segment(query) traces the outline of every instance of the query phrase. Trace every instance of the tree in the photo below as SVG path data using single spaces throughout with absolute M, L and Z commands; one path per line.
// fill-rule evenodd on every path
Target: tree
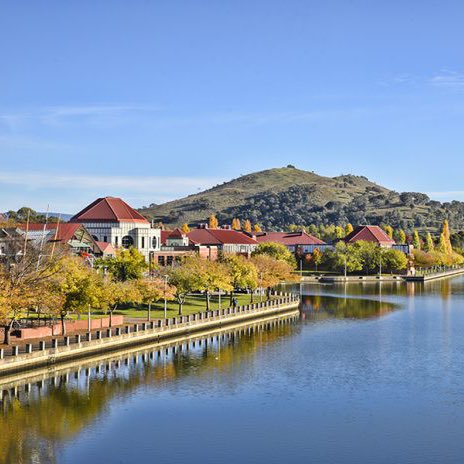
M 387 249 L 383 251 L 381 257 L 384 269 L 389 272 L 398 272 L 403 270 L 407 268 L 408 258 L 404 253 L 399 250 L 393 249 Z
M 179 315 L 182 315 L 183 306 L 189 293 L 202 290 L 202 285 L 200 269 L 202 265 L 201 258 L 197 256 L 193 256 L 191 257 L 186 257 L 179 266 L 176 266 L 169 269 L 167 273 L 170 285 L 172 285 L 174 290 L 173 295 L 174 299 L 176 299 L 179 306 Z
M 255 233 L 259 233 L 263 231 L 262 230 L 259 224 L 254 224 L 253 229 L 253 230 Z
M 450 232 L 448 220 L 445 219 L 443 223 L 442 230 L 442 234 L 444 238 L 444 253 L 447 254 L 451 255 L 453 252 L 450 237 Z
M 87 309 L 89 305 L 95 307 L 100 307 L 104 305 L 105 297 L 100 275 L 89 267 L 80 257 L 69 256 L 60 260 L 58 264 L 59 270 L 50 281 L 54 292 L 61 296 L 60 303 L 55 309 L 61 320 L 62 328 L 62 335 L 66 334 L 65 318 L 70 312 L 79 313 Z
M 345 226 L 345 236 L 350 234 L 354 229 L 351 223 L 347 223 Z
M 171 285 L 167 285 L 163 279 L 159 278 L 146 278 L 135 281 L 137 289 L 140 295 L 140 302 L 148 306 L 148 320 L 151 321 L 151 304 L 161 299 L 172 300 L 176 299 L 174 298 L 175 289 Z
M 206 310 L 210 311 L 210 293 L 216 291 L 232 291 L 233 287 L 231 283 L 231 277 L 227 268 L 222 262 L 206 260 L 202 259 L 202 264 L 200 267 L 201 289 L 205 292 L 206 300 Z
M 334 234 L 336 239 L 340 239 L 344 237 L 345 236 L 345 232 L 344 228 L 340 226 L 336 226 L 335 229 Z
M 421 250 L 421 241 L 417 229 L 414 229 L 413 234 L 413 238 L 412 243 L 415 249 Z
M 394 238 L 397 243 L 402 244 L 406 243 L 406 236 L 405 232 L 401 229 L 397 229 L 394 233 Z
M 430 232 L 427 232 L 426 236 L 425 251 L 430 252 L 434 250 L 435 246 Z
M 209 217 L 209 228 L 212 229 L 217 229 L 219 225 L 217 217 L 213 214 Z
M 297 277 L 293 272 L 294 267 L 293 267 L 285 261 L 276 259 L 269 255 L 265 254 L 259 254 L 253 256 L 251 260 L 257 270 L 258 276 L 259 288 L 268 288 L 268 298 L 270 295 L 270 289 L 281 282 L 294 281 Z
M 379 267 L 381 256 L 382 250 L 376 244 L 372 242 L 362 241 L 357 242 L 352 245 L 356 250 L 361 261 L 362 265 L 362 269 L 367 273 L 374 270 Z
M 230 294 L 230 303 L 232 306 L 233 298 L 233 294 L 234 290 L 243 289 L 247 289 L 251 291 L 251 302 L 253 302 L 253 296 L 254 292 L 258 286 L 258 273 L 256 268 L 251 261 L 240 255 L 227 254 L 222 258 L 222 262 L 226 265 L 230 275 L 230 282 L 233 288 Z
M 123 281 L 141 278 L 144 272 L 148 267 L 144 256 L 135 248 L 132 247 L 128 249 L 121 249 L 117 251 L 116 256 L 111 258 L 100 260 L 95 264 L 99 267 L 106 267 L 115 279 L 119 281 Z
M 324 254 L 324 261 L 326 261 L 330 267 L 339 271 L 349 273 L 362 270 L 362 260 L 358 248 L 353 245 L 348 245 L 342 241 L 336 244 L 334 250 L 329 251 Z
M 443 232 L 440 234 L 439 241 L 437 248 L 437 251 L 443 254 L 447 254 L 447 243 L 446 238 L 444 233 Z
M 317 273 L 318 267 L 321 263 L 323 259 L 323 253 L 318 249 L 320 248 L 316 248 L 313 250 L 312 257 L 312 261 L 313 261 L 315 265 L 316 271 Z
M 260 243 L 252 254 L 252 256 L 256 256 L 264 254 L 272 257 L 277 260 L 286 262 L 294 269 L 296 266 L 296 262 L 295 258 L 285 245 L 279 243 L 273 242 L 264 242 Z
M 183 234 L 188 234 L 190 232 L 190 228 L 188 224 L 186 223 L 185 223 L 181 226 L 181 230 Z
M 143 300 L 137 280 L 129 280 L 121 282 L 119 281 L 115 281 L 109 277 L 106 277 L 103 282 L 103 289 L 102 306 L 104 306 L 109 315 L 109 326 L 112 327 L 112 317 L 115 310 L 121 305 L 129 302 L 138 304 Z
M 251 223 L 248 219 L 244 221 L 243 226 L 243 231 L 249 233 L 253 232 L 252 231 L 252 228 Z
M 389 225 L 384 225 L 383 228 L 388 237 L 392 238 L 393 240 L 393 228 Z
M 240 219 L 236 218 L 233 218 L 232 223 L 232 229 L 235 230 L 241 230 L 241 224 Z

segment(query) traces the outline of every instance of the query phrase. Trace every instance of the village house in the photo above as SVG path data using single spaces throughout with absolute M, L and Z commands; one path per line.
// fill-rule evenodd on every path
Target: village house
M 81 211 L 71 218 L 70 223 L 76 223 L 83 224 L 92 236 L 96 242 L 109 243 L 115 249 L 120 247 L 125 248 L 135 247 L 145 258 L 148 261 L 153 259 L 155 253 L 160 251 L 161 245 L 161 230 L 152 226 L 150 222 L 139 213 L 120 198 L 110 197 L 104 197 L 96 200 Z
M 263 232 L 256 235 L 256 239 L 259 243 L 272 242 L 279 243 L 285 245 L 292 253 L 305 255 L 313 252 L 316 248 L 323 252 L 326 248 L 332 248 L 332 246 L 317 238 L 303 231 L 296 232 Z
M 391 248 L 395 245 L 395 241 L 387 235 L 385 231 L 378 226 L 365 225 L 363 226 L 358 226 L 349 234 L 343 239 L 347 244 L 352 244 L 358 241 L 363 241 L 376 243 L 379 246 L 385 248 Z

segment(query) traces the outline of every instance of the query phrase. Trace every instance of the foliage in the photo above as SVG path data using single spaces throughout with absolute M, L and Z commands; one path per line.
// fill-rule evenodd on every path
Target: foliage
M 212 229 L 217 229 L 219 225 L 219 223 L 217 218 L 215 215 L 211 215 L 209 218 L 209 228 Z
M 413 245 L 415 249 L 421 249 L 421 241 L 417 229 L 414 229 L 413 233 L 413 237 L 412 244 Z
M 285 281 L 291 281 L 297 279 L 293 273 L 294 267 L 284 260 L 278 260 L 267 254 L 256 254 L 252 257 L 251 261 L 257 269 L 258 277 L 259 287 L 264 288 L 269 288 L 273 287 L 279 283 Z
M 354 229 L 352 224 L 351 223 L 347 223 L 345 226 L 345 236 L 350 234 Z
M 250 220 L 249 221 L 248 219 L 244 221 L 243 226 L 243 231 L 249 233 L 253 232 L 252 231 L 252 226 Z
M 262 230 L 259 224 L 254 224 L 253 228 L 253 232 L 258 233 L 262 232 Z
M 222 262 L 227 266 L 230 277 L 230 282 L 234 290 L 245 289 L 252 290 L 251 295 L 253 295 L 253 291 L 258 287 L 258 273 L 256 268 L 251 261 L 242 256 L 231 254 L 229 254 L 222 257 Z M 230 297 L 232 302 L 233 291 L 232 291 Z
M 187 223 L 183 223 L 185 224 L 182 224 L 181 229 L 182 233 L 187 234 L 190 232 L 190 228 L 188 224 Z
M 252 254 L 254 256 L 263 255 L 267 255 L 276 259 L 276 260 L 283 261 L 290 265 L 292 268 L 296 268 L 296 263 L 295 258 L 285 245 L 279 243 L 271 242 L 264 242 L 260 243 Z
M 95 265 L 101 268 L 107 268 L 114 278 L 119 281 L 124 281 L 141 278 L 144 272 L 148 267 L 144 257 L 136 248 L 132 247 L 128 249 L 119 249 L 117 252 L 115 257 L 98 260 Z
M 240 219 L 236 218 L 233 218 L 232 223 L 232 229 L 235 230 L 241 230 L 241 223 Z
M 426 236 L 425 247 L 425 251 L 428 252 L 434 251 L 435 247 L 434 242 L 432 238 L 432 236 L 430 232 L 427 232 Z

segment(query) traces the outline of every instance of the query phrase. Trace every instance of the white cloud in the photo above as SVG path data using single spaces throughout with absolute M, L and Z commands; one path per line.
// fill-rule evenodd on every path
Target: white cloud
M 444 70 L 432 77 L 428 82 L 434 86 L 441 87 L 464 87 L 464 73 L 448 70 Z
M 15 198 L 18 193 L 22 203 L 37 209 L 49 204 L 51 209 L 60 209 L 65 212 L 77 210 L 85 206 L 86 202 L 101 196 L 121 196 L 136 207 L 156 203 L 162 203 L 204 190 L 224 181 L 222 178 L 204 177 L 187 177 L 135 176 L 83 175 L 59 174 L 39 172 L 34 173 L 0 172 L 0 196 L 3 200 L 0 210 L 15 208 L 16 204 Z M 15 204 L 7 204 L 12 200 Z

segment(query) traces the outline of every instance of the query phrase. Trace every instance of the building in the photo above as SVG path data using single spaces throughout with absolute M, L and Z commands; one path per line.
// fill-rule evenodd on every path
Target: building
M 259 233 L 256 237 L 257 243 L 273 242 L 283 244 L 293 253 L 299 253 L 304 254 L 313 253 L 314 249 L 318 248 L 321 252 L 328 248 L 332 248 L 332 246 L 327 244 L 323 241 L 303 231 L 299 231 L 297 232 L 267 232 Z
M 110 197 L 104 197 L 96 200 L 81 211 L 71 218 L 70 223 L 76 223 L 83 224 L 92 236 L 96 242 L 110 243 L 114 249 L 121 247 L 126 248 L 135 247 L 138 251 L 144 255 L 147 261 L 153 259 L 154 253 L 160 251 L 161 245 L 161 229 L 153 227 L 144 217 L 120 198 Z
M 191 230 L 187 235 L 191 244 L 197 247 L 203 247 L 204 251 L 200 255 L 210 254 L 207 257 L 211 259 L 216 259 L 218 253 L 232 253 L 250 257 L 252 252 L 257 248 L 258 244 L 256 239 L 236 230 L 228 229 L 211 229 L 204 226 Z
M 383 248 L 391 248 L 395 245 L 395 241 L 387 235 L 385 231 L 378 226 L 364 225 L 366 226 L 358 226 L 349 234 L 343 239 L 347 244 L 351 244 L 360 241 L 372 242 Z
M 33 223 L 31 224 L 22 224 L 12 227 L 0 229 L 0 253 L 5 254 L 10 254 L 17 253 L 18 247 L 22 248 L 22 244 L 26 242 L 35 246 L 39 247 L 43 244 L 57 244 L 67 246 L 73 253 L 78 254 L 86 253 L 97 256 L 106 254 L 99 248 L 98 244 L 87 230 L 82 224 L 74 223 L 55 223 L 41 224 Z

